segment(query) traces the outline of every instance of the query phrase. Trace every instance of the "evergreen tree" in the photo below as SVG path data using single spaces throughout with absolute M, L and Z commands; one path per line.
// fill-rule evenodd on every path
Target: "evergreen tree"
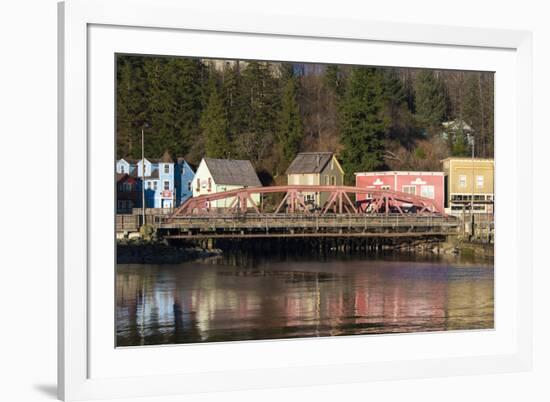
M 381 115 L 384 100 L 382 83 L 383 79 L 379 71 L 373 68 L 354 67 L 351 71 L 340 110 L 341 140 L 343 147 L 342 155 L 343 168 L 346 173 L 346 180 L 349 185 L 353 183 L 354 172 L 365 171 L 373 171 L 384 166 L 383 153 L 384 149 L 383 142 L 384 133 L 386 128 L 384 121 Z
M 343 78 L 341 75 L 341 71 L 338 65 L 331 64 L 327 66 L 324 76 L 325 81 L 329 88 L 333 91 L 337 98 L 339 98 L 343 95 L 345 90 L 344 85 Z
M 284 170 L 298 153 L 303 136 L 303 127 L 299 107 L 297 101 L 296 79 L 289 79 L 285 85 L 283 91 L 277 139 L 280 150 L 280 168 Z
M 222 87 L 222 96 L 227 116 L 231 140 L 237 138 L 240 134 L 246 130 L 246 123 L 247 113 L 246 109 L 247 105 L 247 100 L 243 88 L 241 73 L 240 68 L 240 64 L 238 61 L 232 65 L 227 65 L 224 69 Z
M 451 150 L 452 156 L 469 156 L 470 152 L 470 145 L 467 137 L 462 129 L 458 129 L 451 137 L 452 144 L 451 145 Z
M 230 145 L 228 135 L 228 124 L 226 114 L 221 100 L 215 88 L 211 92 L 208 104 L 202 115 L 200 124 L 203 131 L 203 135 L 206 140 L 206 156 L 214 158 L 224 158 L 228 156 L 230 149 Z
M 279 67 L 279 75 L 283 85 L 289 80 L 294 78 L 295 74 L 294 73 L 294 64 L 289 62 L 282 62 Z
M 250 159 L 255 163 L 259 163 L 268 156 L 273 150 L 269 145 L 277 129 L 277 118 L 280 105 L 280 92 L 277 81 L 273 73 L 270 69 L 270 63 L 253 61 L 248 63 L 242 74 L 242 90 L 246 100 L 246 104 L 244 110 L 245 117 L 242 131 L 236 141 L 239 145 L 239 156 L 245 158 Z
M 442 81 L 431 70 L 423 69 L 416 74 L 415 87 L 415 96 L 416 116 L 419 122 L 427 128 L 438 128 L 444 120 L 447 108 L 445 90 Z
M 201 62 L 196 59 L 172 58 L 166 64 L 163 73 L 163 84 L 166 89 L 167 103 L 165 113 L 165 125 L 170 134 L 163 143 L 163 148 L 168 150 L 174 154 L 183 155 L 187 153 L 198 135 L 200 131 L 199 124 L 202 107 L 201 98 L 202 89 L 200 83 L 200 77 L 202 66 Z
M 414 124 L 414 119 L 409 108 L 407 92 L 403 82 L 396 69 L 384 69 L 380 71 L 382 79 L 384 106 L 383 117 L 384 115 L 386 126 L 386 136 L 389 141 L 397 141 L 405 146 L 409 146 L 414 142 L 414 138 L 417 134 L 417 130 Z
M 139 57 L 117 56 L 117 83 L 116 92 L 117 100 L 116 104 L 117 152 L 117 158 L 128 157 L 136 157 L 140 152 L 140 130 L 146 120 L 146 102 L 144 97 L 143 58 Z
M 380 73 L 382 77 L 383 95 L 386 101 L 390 103 L 393 108 L 399 108 L 405 103 L 407 99 L 407 95 L 403 84 L 396 69 L 390 68 L 386 69 L 382 69 Z

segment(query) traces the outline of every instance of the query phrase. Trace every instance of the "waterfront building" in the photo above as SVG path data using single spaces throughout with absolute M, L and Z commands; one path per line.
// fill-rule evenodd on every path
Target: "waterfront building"
M 131 213 L 133 208 L 141 207 L 141 180 L 138 178 L 125 173 L 117 173 L 116 176 L 117 202 L 117 213 Z
M 357 187 L 376 190 L 388 190 L 395 191 L 432 199 L 440 210 L 443 210 L 445 197 L 445 181 L 443 172 L 409 171 L 385 171 L 381 172 L 361 172 L 355 173 Z M 357 194 L 357 201 L 362 201 L 369 198 L 368 194 Z
M 175 166 L 175 176 L 176 198 L 176 205 L 178 206 L 182 204 L 189 198 L 193 196 L 193 192 L 192 187 L 195 173 L 191 165 L 183 158 L 177 158 Z
M 122 158 L 116 161 L 116 173 L 119 174 L 126 174 L 130 175 L 135 174 L 136 165 L 136 161 L 132 159 L 124 158 Z
M 137 179 L 140 187 L 142 182 L 144 186 L 145 204 L 147 208 L 173 208 L 179 205 L 192 195 L 191 186 L 194 174 L 193 170 L 183 158 L 178 158 L 177 164 L 171 157 L 167 150 L 160 159 L 152 159 L 148 158 L 133 160 L 126 158 L 119 159 L 116 163 L 116 172 L 121 175 L 126 174 L 130 177 Z M 142 206 L 141 197 L 133 203 L 133 207 L 137 208 Z
M 442 160 L 446 184 L 446 193 L 445 202 L 446 212 L 452 214 L 457 215 L 466 212 L 470 213 L 473 197 L 473 213 L 487 213 L 492 214 L 494 210 L 494 159 L 488 158 L 450 157 Z
M 200 163 L 194 176 L 193 197 L 249 187 L 257 187 L 262 185 L 251 162 L 247 160 L 215 159 L 213 158 L 203 158 Z M 217 201 L 214 201 L 210 208 L 228 208 L 232 203 L 234 198 L 229 198 Z M 251 196 L 255 203 L 259 206 L 260 198 L 259 194 L 255 194 Z
M 171 208 L 175 207 L 175 195 L 174 162 L 167 150 L 163 155 L 161 159 L 149 159 L 139 160 L 137 164 L 137 171 L 138 177 L 142 177 L 143 171 L 143 180 L 145 188 L 145 199 L 147 208 Z
M 286 171 L 288 185 L 312 185 L 339 186 L 343 185 L 344 179 L 344 172 L 333 152 L 302 152 L 297 155 Z M 319 207 L 325 203 L 329 194 L 327 193 L 312 192 L 303 194 L 306 203 Z

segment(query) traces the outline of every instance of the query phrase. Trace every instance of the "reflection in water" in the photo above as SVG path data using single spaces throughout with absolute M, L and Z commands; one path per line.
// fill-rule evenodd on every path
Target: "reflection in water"
M 177 265 L 117 265 L 116 291 L 117 345 L 121 346 L 321 336 L 494 328 L 493 301 L 493 265 L 459 263 L 439 260 L 411 261 L 368 259 L 364 256 L 360 259 L 312 261 L 311 256 L 304 262 L 299 258 L 283 261 L 277 258 L 247 260 L 227 258 L 218 261 L 185 263 Z

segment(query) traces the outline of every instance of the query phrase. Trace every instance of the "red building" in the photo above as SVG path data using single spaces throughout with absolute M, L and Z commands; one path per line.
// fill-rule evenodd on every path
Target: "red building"
M 141 207 L 142 202 L 141 201 L 142 196 L 141 193 L 141 179 L 125 174 L 116 173 L 117 195 L 117 213 L 132 213 L 132 208 Z
M 444 196 L 445 198 L 444 176 L 444 172 L 425 172 L 403 171 L 390 171 L 386 172 L 367 172 L 355 173 L 356 177 L 356 187 L 378 190 L 389 190 L 406 193 L 427 198 L 434 200 L 436 205 L 442 210 L 444 209 Z M 365 200 L 368 196 L 357 194 L 357 201 Z

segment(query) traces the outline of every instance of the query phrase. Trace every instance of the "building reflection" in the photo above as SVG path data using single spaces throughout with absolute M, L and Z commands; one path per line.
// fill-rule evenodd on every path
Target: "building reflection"
M 288 265 L 249 270 L 219 265 L 205 265 L 164 268 L 151 266 L 146 268 L 119 267 L 116 286 L 117 306 L 117 342 L 119 346 L 134 345 L 281 338 L 290 337 L 447 330 L 456 329 L 493 328 L 493 277 L 491 268 L 463 268 L 439 267 L 394 263 L 381 267 L 364 263 L 350 267 L 324 267 L 317 271 L 310 265 L 305 268 L 288 271 Z

